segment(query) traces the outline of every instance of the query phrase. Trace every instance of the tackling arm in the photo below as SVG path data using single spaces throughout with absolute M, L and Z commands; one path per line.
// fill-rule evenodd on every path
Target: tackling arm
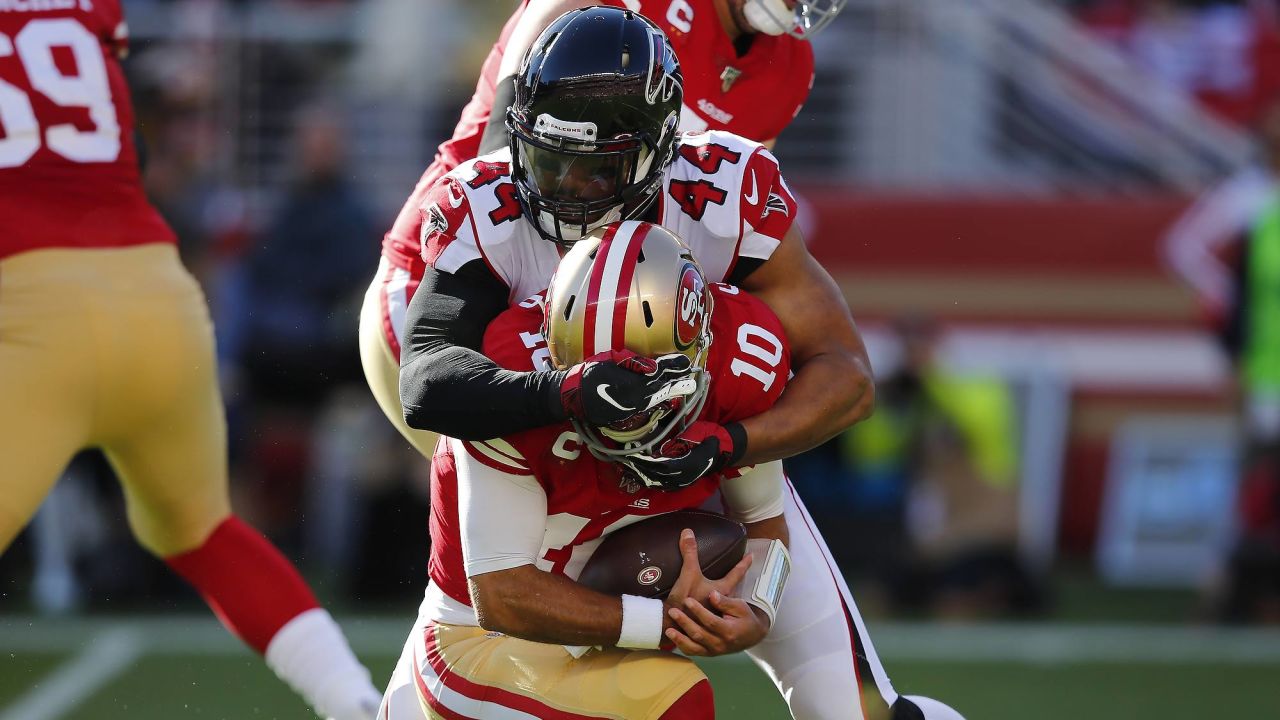
M 797 226 L 793 225 L 770 258 L 746 278 L 740 286 L 767 303 L 779 318 L 789 340 L 794 376 L 773 408 L 742 422 L 748 440 L 746 452 L 737 464 L 746 465 L 781 459 L 811 449 L 871 414 L 874 406 L 874 390 L 870 365 L 861 336 L 837 284 L 807 251 Z
M 502 369 L 479 352 L 485 327 L 507 306 L 507 290 L 484 266 L 482 261 L 471 261 L 452 274 L 428 268 L 408 307 L 400 377 L 400 394 L 407 425 L 463 439 L 481 439 L 502 436 L 564 420 L 559 388 L 566 373 L 553 371 L 517 372 Z

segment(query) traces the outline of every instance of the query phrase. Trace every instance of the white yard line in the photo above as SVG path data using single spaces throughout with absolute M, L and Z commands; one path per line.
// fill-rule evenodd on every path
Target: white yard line
M 108 683 L 128 670 L 146 650 L 142 637 L 132 628 L 105 629 L 88 641 L 88 645 L 74 657 L 43 678 L 24 695 L 0 713 L 0 720 L 54 720 L 63 716 Z
M 868 630 L 878 652 L 886 661 L 932 661 L 952 663 L 1003 662 L 1051 664 L 1074 663 L 1124 663 L 1179 664 L 1202 663 L 1280 664 L 1280 630 L 1166 625 L 1158 626 L 1033 623 L 997 623 L 968 625 L 868 621 Z M 248 655 L 250 651 L 207 616 L 174 616 L 151 619 L 80 619 L 0 618 L 0 653 L 75 652 L 85 647 L 85 639 L 116 629 L 145 639 L 145 651 L 153 654 Z M 412 617 L 399 618 L 338 617 L 356 652 L 363 654 L 397 655 L 412 624 Z

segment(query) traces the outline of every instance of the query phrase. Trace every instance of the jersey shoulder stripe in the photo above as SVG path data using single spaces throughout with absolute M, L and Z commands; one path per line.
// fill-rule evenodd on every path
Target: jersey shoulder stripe
M 500 439 L 483 441 L 462 441 L 462 444 L 471 458 L 493 469 L 513 475 L 524 476 L 531 476 L 533 473 L 528 463 L 518 451 L 509 443 Z

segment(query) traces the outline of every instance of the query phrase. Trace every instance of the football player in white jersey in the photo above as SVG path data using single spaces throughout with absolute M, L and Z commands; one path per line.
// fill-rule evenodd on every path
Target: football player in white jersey
M 796 205 L 771 154 L 761 145 L 722 131 L 682 137 L 675 132 L 683 92 L 678 61 L 662 31 L 641 16 L 618 8 L 595 7 L 572 11 L 550 25 L 528 52 L 508 115 L 511 147 L 464 163 L 439 181 L 424 200 L 422 250 L 427 269 L 408 309 L 400 377 L 401 397 L 408 425 L 465 440 L 483 440 L 571 419 L 599 428 L 631 417 L 689 365 L 671 359 L 649 372 L 635 372 L 615 355 L 592 357 L 566 371 L 515 372 L 502 369 L 479 353 L 485 327 L 507 306 L 547 286 L 566 246 L 616 219 L 646 219 L 669 228 L 688 242 L 710 281 L 729 282 L 753 293 L 775 311 L 791 344 L 794 375 L 774 407 L 739 423 L 694 422 L 674 441 L 629 463 L 652 482 L 677 485 L 723 469 L 777 460 L 816 446 L 870 413 L 874 397 L 865 349 L 839 288 L 806 251 L 795 220 Z M 875 655 L 854 604 L 829 554 L 794 492 L 788 489 L 785 515 L 793 534 L 793 599 L 753 654 L 787 699 L 796 718 L 955 718 L 895 693 Z

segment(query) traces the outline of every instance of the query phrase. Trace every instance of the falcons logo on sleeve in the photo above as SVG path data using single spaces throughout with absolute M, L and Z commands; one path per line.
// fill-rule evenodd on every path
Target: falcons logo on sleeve
M 425 209 L 423 221 L 421 228 L 421 237 L 424 242 L 433 232 L 446 233 L 449 229 L 449 223 L 438 204 L 432 203 Z
M 761 218 L 767 217 L 772 212 L 778 212 L 785 216 L 789 217 L 789 210 L 786 201 L 779 194 L 771 192 L 768 196 Z

